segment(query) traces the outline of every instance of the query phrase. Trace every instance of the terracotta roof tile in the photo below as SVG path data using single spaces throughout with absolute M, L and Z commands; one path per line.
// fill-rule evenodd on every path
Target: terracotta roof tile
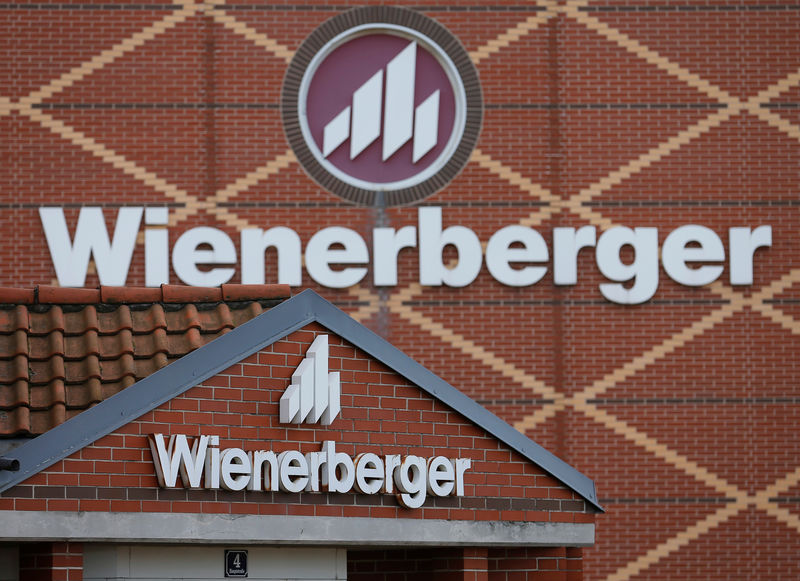
M 120 333 L 116 335 L 102 335 L 98 336 L 98 340 L 100 348 L 98 354 L 102 359 L 115 359 L 127 354 L 132 356 L 134 353 L 133 335 L 130 329 L 121 329 Z
M 121 330 L 133 330 L 133 321 L 131 315 L 130 309 L 128 305 L 122 305 L 110 311 L 101 311 L 96 313 L 98 327 L 98 331 L 102 334 L 113 334 L 117 333 Z
M 172 285 L 162 285 L 161 289 L 164 303 L 187 303 L 210 302 L 220 302 L 222 299 L 222 290 L 218 287 L 195 287 Z
M 35 300 L 35 290 L 33 289 L 10 288 L 6 287 L 0 287 L 0 304 L 33 304 Z
M 160 327 L 147 334 L 134 334 L 132 337 L 133 351 L 137 357 L 151 357 L 158 353 L 168 353 L 169 350 L 166 331 Z
M 101 381 L 97 378 L 93 378 L 82 384 L 69 384 L 65 385 L 65 402 L 68 409 L 85 409 L 91 405 L 99 402 L 103 400 L 103 393 Z
M 32 432 L 31 427 L 31 413 L 29 408 L 25 406 L 21 406 L 6 410 L 0 409 L 0 425 L 4 426 L 4 436 L 16 436 L 29 434 Z
M 146 359 L 135 359 L 134 364 L 137 378 L 145 377 L 151 374 L 165 366 L 173 360 L 169 358 L 164 354 L 158 354 L 161 355 Z M 115 388 L 115 393 L 121 389 L 119 386 Z M 123 380 L 126 378 L 120 378 Z
M 10 357 L 26 354 L 28 350 L 27 343 L 27 336 L 22 329 L 6 334 L 0 333 L 0 352 Z
M 29 385 L 27 380 L 16 380 L 0 389 L 0 410 L 16 408 L 16 407 L 29 405 Z M 3 411 L 0 411 L 1 416 Z
M 249 284 L 223 284 L 221 287 L 223 301 L 250 301 L 264 299 L 280 299 L 285 298 L 283 290 L 280 285 L 269 285 L 270 288 L 265 288 L 265 285 Z M 271 295 L 265 294 L 266 293 L 271 293 Z
M 33 309 L 28 310 L 26 314 L 29 321 L 25 328 L 32 334 L 41 335 L 46 335 L 54 331 L 64 331 L 66 326 L 64 313 L 62 308 L 52 308 L 38 312 Z
M 231 312 L 233 325 L 236 327 L 251 319 L 256 317 L 261 314 L 264 310 L 260 304 L 256 302 L 252 302 L 245 309 L 236 310 Z
M 167 322 L 167 327 L 172 333 L 179 332 L 184 332 L 190 329 L 199 329 L 201 326 L 200 320 L 196 306 L 193 304 L 188 304 L 178 310 L 167 310 L 165 314 Z
M 100 302 L 100 289 L 76 288 L 67 288 L 41 285 L 37 287 L 37 302 L 44 304 L 92 304 Z
M 83 358 L 90 354 L 99 356 L 103 353 L 109 351 L 109 347 L 107 343 L 108 339 L 115 340 L 114 336 L 102 337 L 92 330 L 83 335 L 65 336 L 63 354 L 65 358 L 71 360 Z M 33 353 L 33 346 L 31 350 Z
M 6 359 L 0 359 L 0 375 L 3 379 L 4 384 L 15 382 L 19 380 L 28 380 L 29 376 L 27 358 L 23 354 Z
M 145 334 L 153 332 L 156 329 L 167 329 L 167 321 L 163 307 L 159 305 L 154 305 L 141 310 L 135 310 L 131 312 L 131 316 L 133 323 L 133 329 L 135 333 Z
M 20 422 L 17 427 L 17 436 L 42 433 L 54 426 L 63 423 L 66 419 L 66 409 L 64 404 L 57 403 L 48 409 L 44 410 L 31 410 L 29 417 L 29 426 L 26 426 Z
M 253 318 L 291 295 L 287 285 L 224 285 L 220 288 L 201 288 L 164 285 L 159 288 L 102 287 L 98 289 L 77 289 L 42 286 L 31 289 L 0 288 L 0 437 L 27 436 L 39 434 L 126 388 L 191 351 Z
M 220 303 L 214 310 L 199 310 L 197 314 L 200 322 L 200 328 L 207 332 L 214 331 L 220 331 L 224 329 L 232 329 L 234 326 L 232 317 L 228 305 L 224 303 Z
M 151 288 L 145 287 L 123 287 L 101 286 L 100 290 L 101 294 L 100 301 L 107 304 L 138 303 L 148 303 L 161 302 L 161 288 L 155 287 Z
M 19 305 L 7 310 L 0 310 L 0 333 L 12 333 L 17 330 L 22 330 L 27 331 L 29 327 L 28 311 L 27 306 Z

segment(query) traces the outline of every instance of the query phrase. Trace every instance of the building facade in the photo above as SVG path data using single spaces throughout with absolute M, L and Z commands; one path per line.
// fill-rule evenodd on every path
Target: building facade
M 586 1 L 396 3 L 441 25 L 462 47 L 444 50 L 463 85 L 465 151 L 453 146 L 457 163 L 393 195 L 378 187 L 341 187 L 317 170 L 331 161 L 321 133 L 346 108 L 323 88 L 320 102 L 332 104 L 322 122 L 298 105 L 297 94 L 313 97 L 314 85 L 303 76 L 329 40 L 330 19 L 347 19 L 350 3 L 175 2 L 13 3 L 0 6 L 3 85 L 0 96 L 4 249 L 0 284 L 18 288 L 150 286 L 286 283 L 295 289 L 312 288 L 427 368 L 598 483 L 600 505 L 596 544 L 583 552 L 587 579 L 790 578 L 800 575 L 795 557 L 800 547 L 800 457 L 797 453 L 800 254 L 796 240 L 800 175 L 800 6 L 793 2 L 729 1 L 644 2 Z M 369 47 L 331 75 L 345 78 L 345 102 L 381 72 L 388 88 L 395 57 Z M 0 402 L 0 417 L 55 415 L 53 398 Z M 331 143 L 358 159 L 356 121 L 330 127 Z M 409 42 L 447 42 L 410 16 L 400 22 Z M 420 81 L 412 118 L 424 118 L 424 103 L 445 86 Z M 424 150 L 424 123 L 401 146 Z M 368 109 L 352 100 L 351 118 L 369 119 Z M 375 123 L 376 144 L 388 141 L 389 127 Z M 462 122 L 437 116 L 441 135 Z M 297 146 L 305 130 L 320 151 Z M 375 6 L 371 19 L 398 18 Z M 62 402 L 64 419 L 82 406 Z M 38 433 L 13 427 L 8 438 Z
M 2 455 L 0 561 L 3 579 L 214 579 L 237 577 L 260 579 L 503 579 L 521 575 L 527 579 L 582 579 L 581 548 L 594 542 L 594 515 L 600 511 L 594 483 L 309 290 L 226 332 L 154 372 L 31 439 L 19 441 Z M 97 321 L 150 320 L 166 306 L 162 301 L 148 304 L 126 289 L 118 292 L 116 303 L 82 304 L 20 303 L 17 313 L 49 307 L 44 319 L 72 319 L 64 328 L 50 330 L 50 344 L 69 332 L 71 347 L 49 356 L 52 361 L 73 359 L 80 345 L 90 352 L 97 328 L 86 324 L 79 333 L 76 319 L 90 320 L 95 307 L 104 313 Z M 139 328 L 104 329 L 105 343 L 153 344 L 164 329 L 156 325 L 148 332 Z M 74 408 L 80 391 L 91 390 L 91 379 L 75 387 L 53 372 L 49 388 L 60 385 Z M 248 300 L 235 285 L 238 299 L 205 306 L 207 322 Z M 185 318 L 196 312 L 196 303 L 169 302 L 169 309 Z M 116 366 L 103 348 L 80 362 L 86 366 L 99 357 L 102 367 Z M 201 333 L 195 326 L 186 333 L 168 324 L 173 344 Z M 101 372 L 94 382 L 112 388 L 111 374 Z M 146 349 L 133 347 L 133 358 L 145 359 Z

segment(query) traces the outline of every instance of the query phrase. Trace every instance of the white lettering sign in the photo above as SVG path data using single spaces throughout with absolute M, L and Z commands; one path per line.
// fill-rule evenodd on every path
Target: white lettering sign
M 371 262 L 375 286 L 394 286 L 398 283 L 397 262 L 403 249 L 418 249 L 419 281 L 422 285 L 461 287 L 470 285 L 479 275 L 483 262 L 481 241 L 472 229 L 459 225 L 444 226 L 441 207 L 418 207 L 418 225 L 399 228 L 377 227 L 372 232 L 372 257 L 366 241 L 353 229 L 335 226 L 322 229 L 311 237 L 303 255 L 300 237 L 291 229 L 280 226 L 268 229 L 246 228 L 240 233 L 241 279 L 244 284 L 264 284 L 268 248 L 276 249 L 277 283 L 300 286 L 302 256 L 308 273 L 319 284 L 332 288 L 345 288 L 363 281 Z M 605 299 L 618 304 L 640 304 L 652 298 L 660 284 L 658 229 L 615 226 L 599 234 L 594 226 L 552 229 L 551 253 L 544 238 L 536 230 L 516 224 L 499 229 L 488 240 L 485 257 L 487 270 L 500 283 L 511 286 L 533 286 L 545 276 L 551 261 L 555 285 L 578 284 L 577 260 L 581 250 L 594 248 L 597 270 L 610 281 L 598 286 Z M 124 285 L 135 249 L 135 242 L 144 217 L 145 285 L 158 286 L 169 282 L 169 235 L 166 208 L 125 207 L 118 211 L 113 237 L 110 238 L 102 208 L 82 207 L 72 239 L 62 208 L 41 207 L 39 213 L 58 280 L 61 286 L 83 286 L 90 259 L 94 259 L 101 285 Z M 228 282 L 236 273 L 237 251 L 234 243 L 223 230 L 202 226 L 184 231 L 172 247 L 171 266 L 180 280 L 188 285 L 215 286 Z M 669 232 L 660 251 L 664 271 L 673 281 L 686 286 L 701 286 L 716 281 L 724 271 L 726 258 L 720 235 L 702 225 L 686 225 Z M 772 227 L 765 224 L 757 227 L 730 227 L 727 263 L 731 285 L 753 285 L 755 250 L 772 246 Z M 454 248 L 458 257 L 454 264 L 446 264 L 443 257 L 446 247 Z M 632 249 L 632 260 L 622 259 L 626 248 Z
M 435 496 L 465 496 L 464 474 L 472 466 L 469 458 L 449 459 L 443 456 L 428 458 L 413 455 L 403 456 L 391 454 L 382 457 L 373 453 L 363 453 L 353 458 L 344 452 L 337 452 L 334 441 L 323 441 L 320 452 L 302 453 L 293 449 L 279 453 L 261 450 L 253 452 L 235 448 L 219 449 L 219 437 L 202 435 L 194 438 L 191 448 L 186 435 L 171 435 L 167 441 L 163 434 L 157 433 L 148 437 L 158 482 L 163 488 L 176 488 L 179 475 L 184 487 L 212 489 L 263 491 L 348 493 L 354 491 L 364 494 L 396 494 L 400 503 L 407 508 L 418 508 L 424 504 L 428 494 Z

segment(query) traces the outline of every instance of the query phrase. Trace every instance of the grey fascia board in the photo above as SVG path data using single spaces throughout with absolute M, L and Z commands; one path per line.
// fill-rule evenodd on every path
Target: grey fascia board
M 593 481 L 541 447 L 514 428 L 406 355 L 398 349 L 311 290 L 306 290 L 179 359 L 66 422 L 6 453 L 3 457 L 20 459 L 21 468 L 18 472 L 0 471 L 0 493 L 141 416 L 234 364 L 313 322 L 318 323 L 351 343 L 506 444 L 582 497 L 599 511 L 604 511 L 598 501 Z
M 591 546 L 595 540 L 595 525 L 591 523 L 456 521 L 433 519 L 399 518 L 391 520 L 366 517 L 328 517 L 324 516 L 139 513 L 15 511 L 4 516 L 4 527 L 0 528 L 0 542 L 56 541 L 67 538 L 79 542 L 202 544 L 292 545 L 377 547 L 420 546 Z

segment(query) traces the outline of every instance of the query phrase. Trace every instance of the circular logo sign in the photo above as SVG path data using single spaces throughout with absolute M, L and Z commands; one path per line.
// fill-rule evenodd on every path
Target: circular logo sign
M 283 87 L 282 112 L 287 138 L 304 169 L 322 186 L 345 199 L 364 204 L 398 205 L 422 199 L 444 187 L 465 165 L 480 133 L 482 102 L 477 73 L 462 45 L 446 30 L 433 20 L 411 10 L 382 6 L 356 9 L 333 18 L 316 30 L 299 48 L 287 72 Z

